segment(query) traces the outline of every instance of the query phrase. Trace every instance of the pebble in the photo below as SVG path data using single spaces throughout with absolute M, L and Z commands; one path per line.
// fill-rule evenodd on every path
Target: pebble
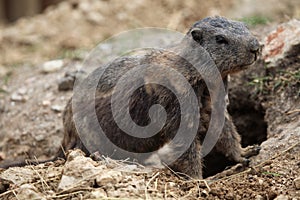
M 91 192 L 91 196 L 96 199 L 101 199 L 99 198 L 103 199 L 101 198 L 107 198 L 107 195 L 104 189 L 100 188 L 98 188 L 98 189 Z
M 65 64 L 63 60 L 51 60 L 53 61 L 44 62 L 46 63 L 42 64 L 41 69 L 42 72 L 47 73 L 55 72 L 61 69 L 64 65 Z
M 6 157 L 4 153 L 5 152 L 0 152 L 0 161 L 5 159 Z
M 58 113 L 62 112 L 63 108 L 62 106 L 58 105 L 53 105 L 52 107 L 51 105 L 51 110 L 55 111 L 53 112 L 58 112 Z
M 112 175 L 108 174 L 102 174 L 96 177 L 96 182 L 98 186 L 103 186 L 111 183 L 115 183 L 114 179 L 113 179 Z
M 0 77 L 2 77 L 6 76 L 10 73 L 8 69 L 0 65 Z
M 43 101 L 42 102 L 42 106 L 47 107 L 51 105 L 51 102 L 49 100 L 45 100 Z
M 98 186 L 106 186 L 112 184 L 114 185 L 122 180 L 122 176 L 121 172 L 115 171 L 108 171 L 107 173 L 103 173 L 103 174 L 97 176 L 96 178 L 96 182 Z
M 259 179 L 258 182 L 261 186 L 262 185 L 264 181 L 261 179 Z
M 45 135 L 41 134 L 40 134 L 38 135 L 37 135 L 34 137 L 36 141 L 40 142 L 44 140 L 45 139 Z
M 15 102 L 26 102 L 28 98 L 26 95 L 24 95 L 17 93 L 13 93 L 11 96 L 11 100 Z
M 73 88 L 75 79 L 72 77 L 64 77 L 61 79 L 60 80 L 58 84 L 58 89 L 59 91 L 63 91 L 72 90 Z
M 297 177 L 299 178 L 294 179 L 294 184 L 296 189 L 299 190 L 300 190 L 300 177 Z
M 22 185 L 17 193 L 17 199 L 37 199 L 46 200 L 46 199 L 42 193 L 38 192 L 38 189 L 34 186 L 31 184 L 26 184 Z
M 277 196 L 274 200 L 289 200 L 289 197 L 285 195 L 281 195 Z
M 92 23 L 95 24 L 99 25 L 103 24 L 104 21 L 105 23 L 105 18 L 100 13 L 94 12 L 89 12 L 87 16 L 87 20 Z
M 208 197 L 209 195 L 209 194 L 206 190 L 202 190 L 201 193 L 201 197 Z
M 20 88 L 18 91 L 18 92 L 20 95 L 24 95 L 27 94 L 27 89 L 25 88 Z
M 58 85 L 58 89 L 59 91 L 63 91 L 72 90 L 76 79 L 76 77 L 80 77 L 82 78 L 87 73 L 81 70 L 76 70 L 78 71 L 68 72 L 66 73 L 64 77 L 60 79 Z
M 260 195 L 256 195 L 255 198 L 255 200 L 264 200 L 264 197 Z
M 76 177 L 71 176 L 63 175 L 61 178 L 60 182 L 58 186 L 58 189 L 61 190 L 65 190 L 72 187 L 74 184 L 75 186 L 78 181 L 78 178 Z

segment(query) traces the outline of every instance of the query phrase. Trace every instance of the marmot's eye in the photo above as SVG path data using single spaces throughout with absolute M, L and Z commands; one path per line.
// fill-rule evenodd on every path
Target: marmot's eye
M 219 44 L 228 44 L 228 43 L 227 39 L 223 36 L 221 35 L 217 35 L 216 38 L 216 42 Z

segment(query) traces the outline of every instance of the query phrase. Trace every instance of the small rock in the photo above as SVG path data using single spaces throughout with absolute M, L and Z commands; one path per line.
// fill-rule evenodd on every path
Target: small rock
M 25 168 L 13 167 L 6 170 L 0 174 L 0 179 L 2 179 L 4 181 L 10 182 L 18 186 L 28 182 L 32 181 L 33 178 L 35 173 L 34 170 L 29 169 Z
M 72 151 L 71 150 L 67 156 L 67 160 L 65 164 L 63 169 L 63 173 L 59 184 L 58 186 L 58 190 L 64 190 L 69 189 L 76 186 L 77 187 L 79 183 L 86 186 L 92 186 L 94 183 L 95 178 L 96 174 L 98 174 L 102 171 L 101 167 L 96 167 L 96 162 L 94 162 L 91 158 L 85 157 L 83 152 L 77 149 L 77 150 Z
M 277 196 L 274 200 L 289 200 L 289 197 L 285 195 L 281 195 Z
M 80 70 L 72 72 L 67 72 L 64 77 L 60 79 L 58 85 L 58 89 L 59 91 L 63 91 L 72 90 L 76 79 L 76 77 L 81 76 L 81 77 L 86 73 L 83 71 Z
M 102 174 L 96 177 L 96 182 L 98 186 L 103 186 L 109 184 L 114 184 L 115 182 L 113 178 L 110 174 Z
M 100 13 L 94 12 L 89 12 L 87 15 L 87 21 L 92 22 L 90 23 L 99 25 L 103 24 L 104 21 L 105 23 L 105 18 Z
M 2 85 L 0 88 L 0 92 L 3 93 L 7 93 L 9 90 L 7 86 L 6 85 Z
M 294 180 L 294 184 L 297 190 L 300 190 L 300 177 L 299 177 L 295 179 Z
M 41 134 L 40 134 L 38 135 L 37 135 L 34 137 L 36 141 L 40 142 L 44 140 L 45 139 L 45 135 Z
M 73 36 L 69 36 L 69 37 L 64 39 L 60 42 L 60 46 L 65 49 L 76 50 L 74 49 L 79 48 L 78 43 L 78 37 Z M 67 57 L 70 56 L 72 57 L 75 56 L 75 52 L 74 55 L 72 54 L 69 55 L 69 54 L 64 55 Z
M 49 100 L 45 100 L 43 101 L 42 102 L 42 106 L 47 107 L 51 105 L 51 102 Z
M 84 12 L 89 13 L 92 9 L 92 5 L 88 4 L 90 3 L 85 2 L 81 2 L 79 5 L 79 9 Z
M 21 88 L 18 90 L 18 94 L 23 95 L 27 94 L 27 89 L 25 88 Z
M 209 194 L 206 190 L 202 190 L 201 192 L 201 196 L 204 197 L 208 197 L 209 195 Z
M 62 112 L 63 108 L 62 106 L 58 105 L 54 105 L 51 107 L 51 111 L 52 110 L 59 113 Z
M 170 187 L 175 187 L 176 185 L 177 184 L 173 182 L 169 182 Z M 205 190 L 204 189 L 204 191 L 205 191 Z
M 98 186 L 107 186 L 108 184 L 112 185 L 111 184 L 115 185 L 116 183 L 120 182 L 122 178 L 122 174 L 120 172 L 116 171 L 107 171 L 107 173 L 103 173 L 103 174 L 97 176 L 96 178 L 96 182 Z
M 0 65 L 0 77 L 3 77 L 8 75 L 9 73 L 10 75 L 10 71 L 6 68 Z
M 0 161 L 5 159 L 6 157 L 4 152 L 0 152 Z
M 260 195 L 256 195 L 255 198 L 255 200 L 264 200 L 264 197 Z
M 72 77 L 64 77 L 60 80 L 59 81 L 58 86 L 58 90 L 61 91 L 65 91 L 74 89 L 73 88 L 75 79 Z
M 26 95 L 24 95 L 17 93 L 13 93 L 11 97 L 11 100 L 15 102 L 26 102 L 28 98 Z
M 107 197 L 107 195 L 104 189 L 100 188 L 98 188 L 98 189 L 91 192 L 92 198 L 98 199 L 99 197 L 99 199 L 102 198 L 100 199 L 105 198 Z
M 258 182 L 261 186 L 264 182 L 262 179 L 259 179 Z
M 263 57 L 263 58 L 268 65 L 272 67 L 277 66 L 284 61 L 285 58 L 289 58 L 287 60 L 291 61 L 293 59 L 298 59 L 297 57 L 299 49 L 298 47 L 300 43 L 300 20 L 294 19 L 286 23 L 284 23 L 278 26 L 277 29 L 272 32 L 266 37 L 264 42 L 265 46 L 262 53 Z
M 69 162 L 75 160 L 76 158 L 80 158 L 79 159 L 85 156 L 84 152 L 83 152 L 80 150 L 73 150 L 75 151 L 70 151 L 67 155 L 67 161 Z
M 43 71 L 41 72 L 48 73 L 49 73 L 57 71 L 61 69 L 64 65 L 65 64 L 63 60 L 54 60 L 46 62 L 42 65 L 41 69 Z
M 63 175 L 61 178 L 60 182 L 58 186 L 58 189 L 61 190 L 67 189 L 72 187 L 73 185 L 77 185 L 76 184 L 80 179 L 78 177 Z
M 18 199 L 37 199 L 46 200 L 45 196 L 41 193 L 37 191 L 39 190 L 34 186 L 30 184 L 25 184 L 20 187 L 16 197 Z

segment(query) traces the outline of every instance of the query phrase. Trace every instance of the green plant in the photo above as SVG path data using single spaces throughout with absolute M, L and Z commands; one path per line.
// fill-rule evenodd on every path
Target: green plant
M 244 17 L 238 20 L 243 22 L 250 26 L 262 25 L 267 24 L 270 20 L 267 18 L 263 16 L 253 16 L 249 17 Z
M 282 175 L 278 173 L 271 172 L 265 171 L 267 172 L 262 172 L 262 174 L 267 175 L 277 176 L 277 177 Z
M 67 49 L 63 49 L 59 52 L 58 57 L 58 59 L 62 59 L 66 58 L 74 60 L 83 60 L 85 57 L 87 51 L 82 49 L 77 49 L 73 50 Z
M 268 94 L 269 92 L 269 84 L 268 84 L 272 79 L 272 77 L 268 76 L 264 76 L 266 77 L 253 77 L 251 81 L 247 84 L 255 87 L 255 89 L 256 93 L 263 94 Z
M 283 90 L 288 87 L 290 88 L 293 87 L 297 90 L 297 94 L 296 95 L 300 96 L 300 70 L 292 71 L 282 70 L 278 70 L 274 75 L 270 75 L 261 77 L 252 77 L 252 80 L 247 84 L 255 87 L 255 89 L 256 93 L 263 94 L 269 94 L 273 92 L 279 92 Z

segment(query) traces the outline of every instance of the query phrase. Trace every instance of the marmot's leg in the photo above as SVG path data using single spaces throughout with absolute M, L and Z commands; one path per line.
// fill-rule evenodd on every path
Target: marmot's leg
M 244 148 L 241 147 L 241 140 L 240 136 L 237 131 L 235 126 L 232 121 L 231 116 L 229 115 L 227 110 L 226 109 L 225 116 L 225 121 L 223 131 L 215 147 L 217 151 L 222 153 L 231 160 L 242 163 L 246 165 L 250 162 L 249 161 L 248 159 L 243 157 L 248 157 L 253 155 L 257 155 L 259 151 L 259 147 L 257 146 L 251 146 Z
M 173 163 L 169 166 L 175 171 L 180 172 L 189 176 L 193 178 L 202 179 L 202 171 L 201 152 L 201 145 L 199 140 L 197 139 L 195 139 L 195 140 L 191 145 L 187 151 L 178 159 Z

